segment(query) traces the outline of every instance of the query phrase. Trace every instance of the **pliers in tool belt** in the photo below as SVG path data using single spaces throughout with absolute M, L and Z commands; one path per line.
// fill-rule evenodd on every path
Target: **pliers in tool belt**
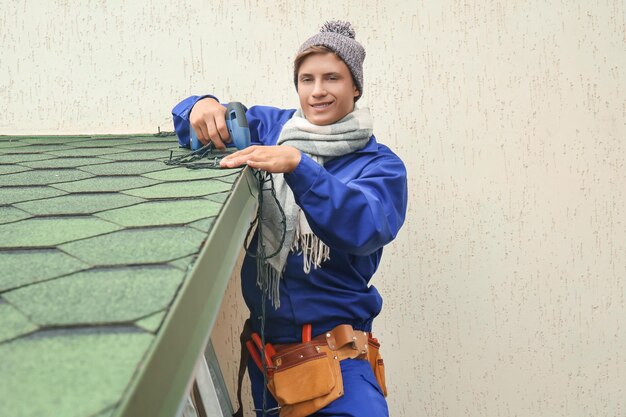
M 274 368 L 271 358 L 276 354 L 274 347 L 270 343 L 266 343 L 264 348 L 260 337 L 258 333 L 254 332 L 251 335 L 251 340 L 246 341 L 246 346 L 254 362 L 262 372 L 266 369 L 268 376 L 272 376 Z M 263 360 L 261 359 L 261 355 L 263 355 Z

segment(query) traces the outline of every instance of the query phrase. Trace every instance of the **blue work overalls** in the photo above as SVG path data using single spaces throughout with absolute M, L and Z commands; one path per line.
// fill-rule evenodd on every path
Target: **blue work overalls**
M 293 172 L 285 175 L 285 180 L 293 192 L 296 202 L 304 212 L 313 232 L 330 248 L 330 259 L 308 273 L 304 273 L 302 256 L 293 252 L 289 255 L 280 285 L 280 308 L 276 309 L 266 300 L 266 314 L 265 339 L 272 343 L 299 343 L 303 324 L 312 324 L 312 335 L 322 334 L 340 324 L 351 324 L 356 330 L 371 331 L 373 319 L 379 314 L 382 306 L 382 298 L 374 286 L 368 284 L 379 264 L 384 245 L 394 239 L 404 221 L 407 203 L 407 187 L 406 170 L 401 160 L 387 147 L 378 143 L 373 135 L 363 149 L 331 160 L 320 166 L 303 152 L 301 162 Z M 360 360 L 343 360 L 341 364 L 345 395 L 319 411 L 315 416 L 387 416 L 387 405 L 368 362 Z M 295 111 L 255 105 L 246 112 L 250 129 L 252 145 L 275 145 L 283 126 L 292 116 Z M 248 307 L 253 330 L 260 333 L 262 294 L 256 283 L 256 260 L 246 255 L 241 272 L 243 296 Z M 180 146 L 189 146 L 189 114 L 194 104 L 204 96 L 193 96 L 184 100 L 173 109 L 174 123 Z M 262 375 L 253 363 L 249 368 L 255 406 L 261 408 Z M 269 403 L 276 404 L 268 393 Z

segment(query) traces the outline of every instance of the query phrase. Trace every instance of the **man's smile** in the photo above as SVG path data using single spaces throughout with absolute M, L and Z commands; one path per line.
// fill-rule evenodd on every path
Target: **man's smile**
M 311 104 L 311 108 L 312 107 L 315 109 L 321 110 L 325 109 L 334 103 L 334 101 L 328 101 L 326 102 Z

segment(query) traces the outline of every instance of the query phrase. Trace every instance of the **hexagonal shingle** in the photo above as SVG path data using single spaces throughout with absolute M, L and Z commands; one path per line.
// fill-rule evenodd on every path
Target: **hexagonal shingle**
M 0 139 L 0 148 L 16 148 L 30 145 L 27 143 L 22 142 L 17 139 L 11 138 L 13 139 Z
M 121 145 L 127 145 L 136 143 L 140 139 L 125 137 L 126 138 L 115 137 L 107 138 L 103 137 L 99 138 L 93 138 L 93 137 L 86 140 L 74 142 L 72 145 L 77 147 L 84 148 L 112 147 L 114 147 Z
M 184 271 L 186 271 L 190 268 L 197 257 L 197 255 L 193 254 L 195 255 L 188 256 L 169 262 L 169 265 L 171 265 Z
M 70 145 L 73 143 L 83 141 L 91 136 L 88 135 L 80 135 L 76 136 L 29 136 L 19 137 L 19 141 L 24 143 L 31 144 L 53 144 Z
M 69 169 L 60 169 L 56 170 L 34 170 L 12 174 L 4 175 L 0 176 L 0 186 L 10 186 L 41 185 L 50 184 L 85 179 L 93 176 L 92 174 L 77 170 Z
M 32 216 L 27 213 L 14 207 L 6 206 L 0 206 L 0 224 L 8 223 L 21 220 Z
M 206 198 L 212 201 L 222 204 L 227 200 L 230 194 L 231 193 L 225 192 L 223 193 L 219 193 L 206 196 Z
M 40 153 L 50 151 L 54 151 L 66 149 L 70 148 L 62 144 L 47 144 L 30 144 L 26 147 L 20 148 L 20 150 L 26 153 L 34 153 L 32 152 Z
M 82 417 L 92 415 L 119 401 L 147 350 L 154 338 L 151 333 L 122 331 L 79 331 L 75 330 L 70 333 L 66 331 L 55 331 L 41 332 L 0 345 L 0 376 L 0 396 L 3 400 L 0 408 L 11 411 L 10 416 L 49 416 Z
M 98 175 L 134 175 L 163 170 L 171 168 L 160 161 L 122 161 L 120 162 L 111 162 L 99 165 L 85 166 L 81 167 L 81 170 Z
M 172 198 L 195 197 L 218 193 L 226 191 L 230 191 L 232 187 L 225 183 L 218 181 L 192 181 L 170 182 L 158 184 L 152 186 L 125 191 L 124 193 L 130 195 L 145 198 Z
M 0 175 L 10 174 L 15 173 L 17 173 L 29 170 L 29 169 L 30 168 L 17 165 L 0 165 Z
M 88 265 L 56 249 L 50 250 L 29 250 L 7 251 L 0 251 L 0 265 L 2 265 L 2 279 L 0 279 L 0 292 L 5 290 L 48 279 L 64 275 L 84 269 L 88 267 Z
M 75 240 L 110 232 L 122 228 L 115 224 L 99 219 L 91 217 L 66 218 L 37 218 L 24 220 L 8 224 L 0 225 L 0 248 L 13 248 L 42 247 L 51 246 Z
M 236 174 L 240 172 L 242 168 L 230 169 L 190 169 L 179 167 L 178 168 L 169 170 L 149 173 L 143 175 L 144 177 L 163 181 L 181 181 L 201 179 L 206 179 L 222 177 Z
M 31 285 L 12 291 L 3 293 L 4 298 L 30 317 L 31 321 L 40 325 L 50 326 L 123 323 L 133 321 L 168 307 L 172 301 L 185 273 L 173 267 L 163 266 L 161 267 L 123 268 L 84 271 L 60 278 Z
M 189 226 L 201 231 L 206 232 L 208 232 L 211 228 L 215 220 L 215 217 L 210 217 L 212 218 L 207 218 L 196 221 L 189 224 Z
M 105 235 L 65 244 L 58 248 L 92 265 L 118 265 L 164 263 L 184 256 L 193 254 L 198 252 L 206 234 L 192 229 L 180 227 L 176 228 L 160 228 L 123 230 Z
M 183 224 L 203 218 L 215 216 L 221 208 L 221 205 L 208 200 L 176 200 L 174 201 L 159 201 L 142 203 L 129 207 L 111 210 L 95 214 L 98 217 L 125 226 L 151 226 Z
M 0 326 L 0 342 L 2 342 L 36 330 L 38 327 L 29 321 L 27 317 L 8 303 L 3 303 L 0 298 L 0 317 L 2 317 L 2 326 Z
M 72 194 L 48 199 L 43 203 L 39 201 L 34 201 L 14 204 L 15 206 L 27 212 L 37 215 L 81 214 L 88 214 L 110 209 L 128 206 L 144 201 L 145 200 L 139 198 L 116 193 L 99 193 L 95 194 Z
M 30 146 L 22 146 L 24 147 L 12 148 L 0 148 L 0 155 L 23 155 L 27 156 L 35 154 L 39 155 L 40 154 L 45 155 L 43 154 L 47 154 L 36 149 L 36 147 Z M 47 155 L 48 159 L 49 158 L 54 156 Z
M 228 175 L 217 178 L 220 181 L 222 181 L 229 184 L 233 184 L 237 179 L 238 177 L 235 175 Z
M 120 148 L 122 148 L 139 152 L 141 151 L 154 150 L 160 150 L 170 148 L 174 148 L 176 141 L 175 139 L 169 140 L 157 140 L 153 138 L 148 139 L 150 140 L 142 141 L 138 141 L 137 143 L 124 145 L 120 145 Z
M 137 161 L 141 160 L 148 161 L 160 161 L 162 162 L 168 160 L 170 155 L 169 151 L 163 150 L 158 150 L 156 151 L 131 152 L 127 152 L 118 154 L 105 155 L 101 157 L 104 159 L 116 161 Z M 173 153 L 176 155 L 180 154 L 180 151 L 178 151 Z
M 47 153 L 58 156 L 71 157 L 84 157 L 104 155 L 118 153 L 127 152 L 128 150 L 121 149 L 119 148 L 110 147 L 106 148 L 78 148 L 64 149 L 48 151 Z
M 10 204 L 18 202 L 34 200 L 58 196 L 66 193 L 57 189 L 45 186 L 36 186 L 32 187 L 0 187 L 0 204 Z
M 109 161 L 95 157 L 83 157 L 67 158 L 59 157 L 52 159 L 42 160 L 27 162 L 22 162 L 20 164 L 28 167 L 41 169 L 46 168 L 50 169 L 59 168 L 78 167 L 86 165 L 93 165 L 106 163 Z
M 32 161 L 44 160 L 53 158 L 55 157 L 51 155 L 41 154 L 28 154 L 19 153 L 15 154 L 0 154 L 0 164 L 12 164 L 25 162 Z
M 84 180 L 52 185 L 56 188 L 70 192 L 113 192 L 148 186 L 156 183 L 159 181 L 137 176 L 121 176 L 119 177 L 97 177 Z
M 136 320 L 135 325 L 142 328 L 147 331 L 154 333 L 158 330 L 166 314 L 166 310 L 164 310 L 137 321 Z

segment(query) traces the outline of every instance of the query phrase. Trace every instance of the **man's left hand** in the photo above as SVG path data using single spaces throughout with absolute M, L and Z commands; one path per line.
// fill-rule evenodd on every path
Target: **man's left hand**
M 262 146 L 254 145 L 229 155 L 221 160 L 220 165 L 223 168 L 234 168 L 246 164 L 253 168 L 273 173 L 290 173 L 297 167 L 301 159 L 301 152 L 293 146 Z

